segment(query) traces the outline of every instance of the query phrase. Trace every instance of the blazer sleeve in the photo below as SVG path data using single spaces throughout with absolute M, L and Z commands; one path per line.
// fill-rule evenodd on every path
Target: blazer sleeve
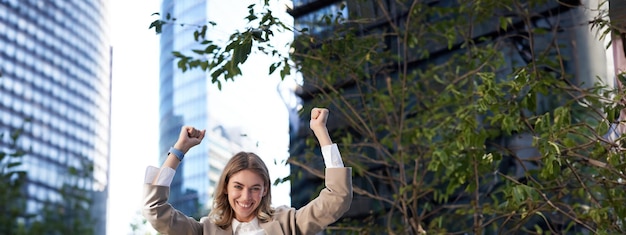
M 325 188 L 320 192 L 319 196 L 300 209 L 296 211 L 295 219 L 297 234 L 315 234 L 322 231 L 329 225 L 337 221 L 343 214 L 349 210 L 352 200 L 353 193 L 352 188 L 351 167 L 342 167 L 340 168 L 325 168 Z
M 162 234 L 201 235 L 203 224 L 173 208 L 173 206 L 167 202 L 169 195 L 169 187 L 144 184 L 144 188 L 143 192 L 144 198 L 144 204 L 142 212 L 147 221 L 152 225 L 155 230 Z

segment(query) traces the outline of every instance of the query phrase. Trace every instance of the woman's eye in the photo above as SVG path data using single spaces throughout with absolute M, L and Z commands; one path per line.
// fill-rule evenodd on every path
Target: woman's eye
M 237 186 L 234 186 L 234 188 L 239 189 L 243 189 L 243 187 L 239 185 L 235 185 Z
M 254 191 L 259 191 L 262 189 L 260 188 L 256 187 L 251 189 Z

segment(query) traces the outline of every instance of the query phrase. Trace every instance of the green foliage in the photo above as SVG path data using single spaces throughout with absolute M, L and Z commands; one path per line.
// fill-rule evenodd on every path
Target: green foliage
M 270 39 L 274 34 L 274 31 L 278 31 L 291 30 L 282 22 L 273 16 L 271 11 L 266 3 L 262 9 L 261 13 L 257 13 L 255 10 L 256 3 L 248 6 L 248 11 L 249 15 L 245 17 L 250 23 L 254 22 L 259 25 L 254 27 L 250 27 L 241 32 L 237 32 L 232 34 L 229 39 L 229 43 L 225 46 L 220 45 L 213 41 L 207 39 L 207 31 L 209 26 L 215 26 L 215 22 L 210 22 L 206 25 L 189 25 L 182 23 L 178 25 L 185 27 L 190 26 L 196 29 L 193 34 L 194 40 L 204 48 L 192 50 L 193 55 L 189 55 L 185 52 L 171 52 L 178 61 L 177 65 L 183 72 L 192 69 L 200 68 L 210 74 L 212 83 L 216 84 L 221 90 L 222 80 L 226 81 L 231 80 L 243 74 L 239 67 L 245 62 L 251 53 L 253 47 L 260 52 L 280 58 L 281 62 L 274 63 L 270 69 L 270 74 L 280 68 L 281 79 L 290 74 L 290 65 L 287 58 L 281 55 L 279 51 L 271 44 Z M 150 24 L 149 29 L 154 29 L 156 34 L 160 34 L 166 25 L 176 25 L 176 19 L 168 13 L 163 19 L 160 18 L 155 20 Z M 153 16 L 160 16 L 160 13 L 154 13 Z
M 68 169 L 69 174 L 62 188 L 58 189 L 59 196 L 63 200 L 54 200 L 50 199 L 42 202 L 43 208 L 34 214 L 27 213 L 27 195 L 25 187 L 28 181 L 28 169 L 21 168 L 24 156 L 29 152 L 17 143 L 23 132 L 23 128 L 11 131 L 7 142 L 4 133 L 0 133 L 0 141 L 5 142 L 6 149 L 0 149 L 0 204 L 4 205 L 0 209 L 0 234 L 13 234 L 17 235 L 28 234 L 94 234 L 94 227 L 90 209 L 91 203 L 91 191 L 83 185 L 84 179 L 90 179 L 93 167 L 86 161 L 80 169 L 72 168 Z
M 340 143 L 345 164 L 354 168 L 355 176 L 354 193 L 368 201 L 358 219 L 346 219 L 328 229 L 349 234 L 420 234 L 426 231 L 432 234 L 500 234 L 517 233 L 540 234 L 575 234 L 580 233 L 623 234 L 626 212 L 622 204 L 626 199 L 623 150 L 603 137 L 621 109 L 622 96 L 600 83 L 577 83 L 565 66 L 571 59 L 558 42 L 561 27 L 556 19 L 538 15 L 533 10 L 560 7 L 552 1 L 490 0 L 486 1 L 376 1 L 378 15 L 366 6 L 371 1 L 352 1 L 349 18 L 339 13 L 323 16 L 310 24 L 329 30 L 313 35 L 306 29 L 290 29 L 273 17 L 266 4 L 263 12 L 257 13 L 250 7 L 247 19 L 256 26 L 233 34 L 226 48 L 206 40 L 202 28 L 193 36 L 207 48 L 194 51 L 196 58 L 175 52 L 182 70 L 199 67 L 211 73 L 214 84 L 220 76 L 231 80 L 242 73 L 238 68 L 255 48 L 277 58 L 269 67 L 269 74 L 280 70 L 282 78 L 295 70 L 302 74 L 313 98 L 310 105 L 330 107 L 342 125 L 333 135 L 341 138 Z M 288 30 L 297 32 L 289 55 L 280 55 L 271 44 L 274 30 Z M 290 163 L 321 177 L 321 172 L 308 166 L 309 158 L 291 158 Z M 602 31 L 610 24 L 599 19 L 591 24 Z M 537 21 L 549 21 L 552 25 L 540 27 Z M 294 172 L 292 178 L 297 178 L 302 172 Z M 382 30 L 371 26 L 386 25 Z M 313 148 L 316 141 L 306 141 Z
M 16 234 L 19 230 L 19 221 L 17 218 L 23 217 L 23 209 L 27 206 L 23 196 L 23 187 L 26 180 L 26 172 L 21 169 L 20 170 L 21 160 L 24 155 L 24 151 L 17 144 L 20 130 L 11 132 L 8 143 L 8 148 L 4 149 L 0 149 L 0 201 L 3 206 L 0 207 L 0 234 Z M 5 133 L 0 133 L 0 141 L 6 141 Z

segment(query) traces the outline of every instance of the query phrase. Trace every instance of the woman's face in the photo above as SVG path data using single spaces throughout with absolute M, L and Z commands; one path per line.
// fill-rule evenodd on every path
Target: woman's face
M 229 180 L 227 185 L 226 192 L 230 206 L 234 211 L 236 219 L 241 222 L 249 222 L 256 216 L 255 212 L 261 202 L 262 197 L 266 195 L 266 189 L 262 177 L 250 170 L 242 170 L 232 175 Z

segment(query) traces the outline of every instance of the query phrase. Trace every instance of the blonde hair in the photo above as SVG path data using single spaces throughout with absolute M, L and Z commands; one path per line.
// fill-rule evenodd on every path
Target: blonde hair
M 266 195 L 262 197 L 260 204 L 255 213 L 260 222 L 268 222 L 271 218 L 274 211 L 270 206 L 271 200 L 271 184 L 268 170 L 265 164 L 259 156 L 250 152 L 239 152 L 230 159 L 224 168 L 214 194 L 214 199 L 212 209 L 209 215 L 211 221 L 224 230 L 229 227 L 235 217 L 234 211 L 229 204 L 226 188 L 231 176 L 243 170 L 250 170 L 262 178 L 266 192 Z

